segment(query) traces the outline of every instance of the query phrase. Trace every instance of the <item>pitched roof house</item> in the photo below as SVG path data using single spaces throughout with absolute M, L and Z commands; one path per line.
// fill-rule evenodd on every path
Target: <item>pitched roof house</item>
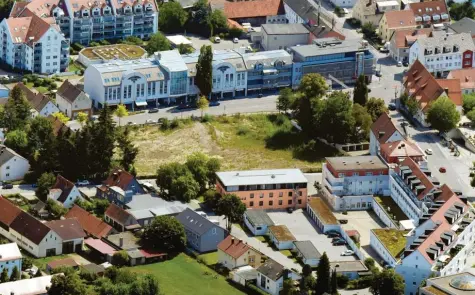
M 383 113 L 371 126 L 370 139 L 370 155 L 376 155 L 380 152 L 380 148 L 381 144 L 383 144 L 403 140 L 406 138 L 403 134 L 396 126 L 387 113 Z
M 462 95 L 471 93 L 475 92 L 475 68 L 464 68 L 466 69 L 462 69 L 454 70 L 450 71 L 447 77 L 447 79 L 454 79 L 459 80 L 460 84 L 460 87 Z
M 407 140 L 398 141 L 381 144 L 380 149 L 381 156 L 384 158 L 387 163 L 398 163 L 408 157 L 412 158 L 414 161 L 418 162 L 424 160 L 424 153 L 417 144 L 411 141 Z
M 244 20 L 252 24 L 257 25 L 270 22 L 267 20 L 271 18 L 274 23 L 274 18 L 277 20 L 281 19 L 276 23 L 285 23 L 285 13 L 283 5 L 281 0 L 256 0 L 254 1 L 234 2 L 224 1 L 223 11 L 226 17 L 233 20 L 240 22 Z
M 390 37 L 390 43 L 389 48 L 391 57 L 397 61 L 405 62 L 409 62 L 409 49 L 419 37 L 424 36 L 428 36 L 432 33 L 432 28 L 423 28 L 419 29 L 404 29 L 396 30 Z
M 278 295 L 283 287 L 283 282 L 285 277 L 290 278 L 296 280 L 300 278 L 297 274 L 289 270 L 285 269 L 285 267 L 279 263 L 271 259 L 267 259 L 266 262 L 257 268 L 258 273 L 257 282 L 257 287 L 272 295 Z
M 384 14 L 390 11 L 399 11 L 401 6 L 400 2 L 392 0 L 386 0 L 381 1 L 373 0 L 357 0 L 353 8 L 352 13 L 352 17 L 360 21 L 362 24 L 366 23 L 370 23 L 375 26 L 378 26 L 379 23 Z
M 76 218 L 81 225 L 85 232 L 89 235 L 97 238 L 101 238 L 110 234 L 114 231 L 112 227 L 100 219 L 78 206 L 74 205 L 68 212 L 64 217 L 67 219 Z
M 13 150 L 3 145 L 0 145 L 0 181 L 10 181 L 21 180 L 28 171 L 30 167 L 28 160 L 17 153 Z
M 73 218 L 68 219 L 58 220 L 49 221 L 44 224 L 55 231 L 63 241 L 63 246 L 62 253 L 64 254 L 76 252 L 80 252 L 82 249 L 84 238 L 87 236 L 78 220 Z
M 46 96 L 40 93 L 35 93 L 24 85 L 24 84 L 20 82 L 16 86 L 20 88 L 25 95 L 26 98 L 32 107 L 31 113 L 33 117 L 38 116 L 47 117 L 59 111 L 58 107 Z
M 282 250 L 289 249 L 293 249 L 294 246 L 293 243 L 296 239 L 285 225 L 275 225 L 269 227 L 269 237 L 277 248 L 277 249 Z
M 227 268 L 231 270 L 242 266 L 249 265 L 255 268 L 260 267 L 262 259 L 264 255 L 245 242 L 236 238 L 232 235 L 228 235 L 224 240 L 219 243 L 217 248 L 218 252 L 218 262 Z
M 66 208 L 71 208 L 74 204 L 77 199 L 82 199 L 81 194 L 75 184 L 62 176 L 58 174 L 56 178 L 56 181 L 52 188 L 49 191 L 48 198 L 56 201 L 61 204 Z
M 448 12 L 447 6 L 445 1 L 439 0 L 434 1 L 427 1 L 410 3 L 408 9 L 414 12 L 415 20 L 418 25 L 425 25 L 430 24 L 434 25 L 450 22 L 450 16 Z
M 177 220 L 184 226 L 188 244 L 197 251 L 204 252 L 212 251 L 216 250 L 218 245 L 227 235 L 227 231 L 191 209 L 188 208 L 176 216 Z
M 115 203 L 123 205 L 131 201 L 134 194 L 144 194 L 145 192 L 140 184 L 133 175 L 126 171 L 118 168 L 114 168 L 108 177 L 103 183 L 102 185 L 97 188 L 96 196 L 102 198 L 107 198 L 111 203 Z
M 65 80 L 56 93 L 56 102 L 60 111 L 64 113 L 69 117 L 73 119 L 76 117 L 79 112 L 83 112 L 89 115 L 92 115 L 92 101 L 89 96 L 75 85 L 68 81 L 70 80 Z
M 126 230 L 130 230 L 140 228 L 140 225 L 133 215 L 128 212 L 115 204 L 111 203 L 104 213 L 104 217 L 105 221 L 111 225 L 117 230 L 121 232 Z
M 398 11 L 389 11 L 384 14 L 379 23 L 379 34 L 384 41 L 389 41 L 394 32 L 398 30 L 407 29 L 415 29 L 417 27 L 414 14 L 412 10 L 402 10 Z
M 467 17 L 465 17 L 449 25 L 449 29 L 454 32 L 457 33 L 467 33 L 471 34 L 473 39 L 475 36 L 475 20 L 472 19 Z

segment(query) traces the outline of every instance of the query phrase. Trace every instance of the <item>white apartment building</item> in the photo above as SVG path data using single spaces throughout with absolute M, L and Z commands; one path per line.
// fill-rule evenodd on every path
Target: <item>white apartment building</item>
M 38 0 L 30 2 L 26 5 L 19 3 L 15 3 L 11 15 L 13 17 L 20 17 L 29 16 L 35 14 L 43 18 L 52 18 L 52 22 L 57 24 L 66 38 L 71 40 L 71 43 L 80 43 L 86 45 L 93 41 L 98 41 L 106 39 L 121 39 L 131 36 L 136 36 L 142 39 L 150 37 L 150 35 L 157 32 L 158 26 L 158 10 L 154 1 L 146 0 L 117 0 L 111 1 L 99 0 L 95 1 L 83 0 L 69 0 L 63 1 L 55 0 L 51 1 L 43 0 Z
M 417 60 L 423 64 L 427 70 L 437 77 L 446 77 L 450 71 L 465 68 L 471 68 L 473 64 L 473 53 L 475 49 L 474 43 L 470 34 L 466 33 L 461 33 L 459 34 L 446 34 L 442 36 L 436 36 L 432 37 L 424 36 L 420 36 L 410 48 L 409 55 L 409 63 L 412 64 Z
M 69 40 L 65 38 L 56 24 L 54 19 L 49 17 L 45 18 L 41 18 L 35 14 L 31 14 L 27 16 L 5 18 L 0 24 L 0 60 L 15 68 L 31 71 L 35 73 L 43 73 L 50 74 L 65 71 L 69 63 Z
M 0 273 L 7 269 L 8 276 L 11 276 L 14 268 L 17 267 L 17 270 L 20 271 L 22 270 L 22 256 L 20 251 L 16 243 L 10 243 L 6 244 L 0 245 Z
M 389 195 L 389 168 L 386 163 L 376 156 L 358 156 L 356 157 L 338 157 L 326 158 L 326 162 L 323 166 L 323 194 L 327 201 L 333 208 L 333 210 L 366 210 L 372 207 L 373 194 L 385 195 Z
M 0 145 L 0 181 L 8 181 L 21 180 L 28 171 L 30 167 L 28 160 L 21 156 L 11 149 L 3 145 Z

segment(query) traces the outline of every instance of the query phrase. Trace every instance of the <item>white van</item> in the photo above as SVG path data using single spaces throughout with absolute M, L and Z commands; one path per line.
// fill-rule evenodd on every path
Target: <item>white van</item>
M 221 41 L 220 37 L 215 37 L 214 40 L 215 43 L 220 43 Z

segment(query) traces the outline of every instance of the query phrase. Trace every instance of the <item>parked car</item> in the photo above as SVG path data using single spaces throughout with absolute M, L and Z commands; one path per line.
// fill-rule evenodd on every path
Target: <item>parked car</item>
M 403 66 L 406 67 L 408 67 L 409 64 L 406 60 L 404 63 L 403 61 Z
M 153 108 L 149 110 L 148 113 L 158 113 L 159 111 L 159 109 L 157 108 Z
M 85 186 L 90 185 L 90 182 L 87 180 L 78 180 L 76 184 L 78 186 Z
M 402 67 L 402 62 L 398 61 L 400 62 L 397 62 L 397 67 Z
M 385 48 L 386 47 L 382 47 L 378 50 L 382 53 L 389 53 L 389 49 Z
M 346 245 L 346 241 L 342 239 L 332 242 L 333 246 Z
M 444 167 L 440 167 L 439 170 L 440 173 L 446 173 L 446 168 Z
M 220 106 L 220 102 L 215 100 L 214 101 L 210 101 L 209 104 L 210 107 L 215 106 Z
M 260 92 L 258 95 L 258 98 L 262 98 L 263 96 L 262 92 L 261 94 Z
M 329 238 L 339 238 L 341 237 L 340 233 L 334 232 L 336 233 L 331 233 L 327 235 Z
M 186 109 L 190 109 L 195 108 L 195 106 L 191 104 L 187 103 L 183 103 L 185 104 L 180 104 L 178 107 L 178 109 L 182 110 Z
M 342 252 L 341 255 L 342 256 L 350 256 L 354 255 L 354 251 L 350 250 L 346 250 Z
M 13 189 L 13 184 L 5 183 L 7 184 L 3 184 L 2 189 Z
M 339 220 L 339 223 L 342 224 L 347 224 L 348 222 L 348 220 L 346 219 L 343 219 Z
M 151 124 L 156 123 L 156 121 L 152 119 L 147 119 L 145 123 L 147 124 Z
M 36 188 L 39 186 L 35 183 L 31 185 L 32 188 Z
M 290 207 L 288 207 L 287 210 L 288 213 L 293 213 L 294 209 Z
M 137 123 L 133 122 L 127 122 L 127 125 L 137 125 Z
M 429 148 L 425 150 L 425 153 L 428 155 L 432 155 L 433 153 L 432 149 Z
M 220 43 L 221 41 L 220 37 L 215 37 L 214 40 L 215 43 Z
M 393 103 L 391 103 L 388 105 L 388 109 L 392 111 L 395 111 L 397 109 L 395 104 Z
M 337 235 L 341 234 L 337 231 L 335 230 L 330 230 L 324 233 L 327 235 L 327 236 L 331 234 L 339 234 Z
M 238 43 L 239 41 L 239 39 L 238 38 L 234 38 L 233 41 L 233 43 Z

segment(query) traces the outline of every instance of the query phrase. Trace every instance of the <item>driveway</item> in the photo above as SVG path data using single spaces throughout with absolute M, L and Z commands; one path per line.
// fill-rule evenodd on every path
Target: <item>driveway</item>
M 268 212 L 269 217 L 271 218 L 276 225 L 286 225 L 297 240 L 301 241 L 310 240 L 322 255 L 325 251 L 330 261 L 352 261 L 356 260 L 356 256 L 340 256 L 341 252 L 348 249 L 346 246 L 333 246 L 331 243 L 332 240 L 318 230 L 310 219 L 303 210 L 299 209 L 290 214 L 285 211 L 272 212 Z
M 192 42 L 192 46 L 196 49 L 195 50 L 199 51 L 202 46 L 205 45 L 211 45 L 214 51 L 215 50 L 221 50 L 236 49 L 240 47 L 247 47 L 251 44 L 250 43 L 248 39 L 239 39 L 239 43 L 233 43 L 233 41 L 231 40 L 226 40 L 222 39 L 220 43 L 214 43 L 209 40 L 209 39 L 198 36 L 188 35 L 187 38 Z

